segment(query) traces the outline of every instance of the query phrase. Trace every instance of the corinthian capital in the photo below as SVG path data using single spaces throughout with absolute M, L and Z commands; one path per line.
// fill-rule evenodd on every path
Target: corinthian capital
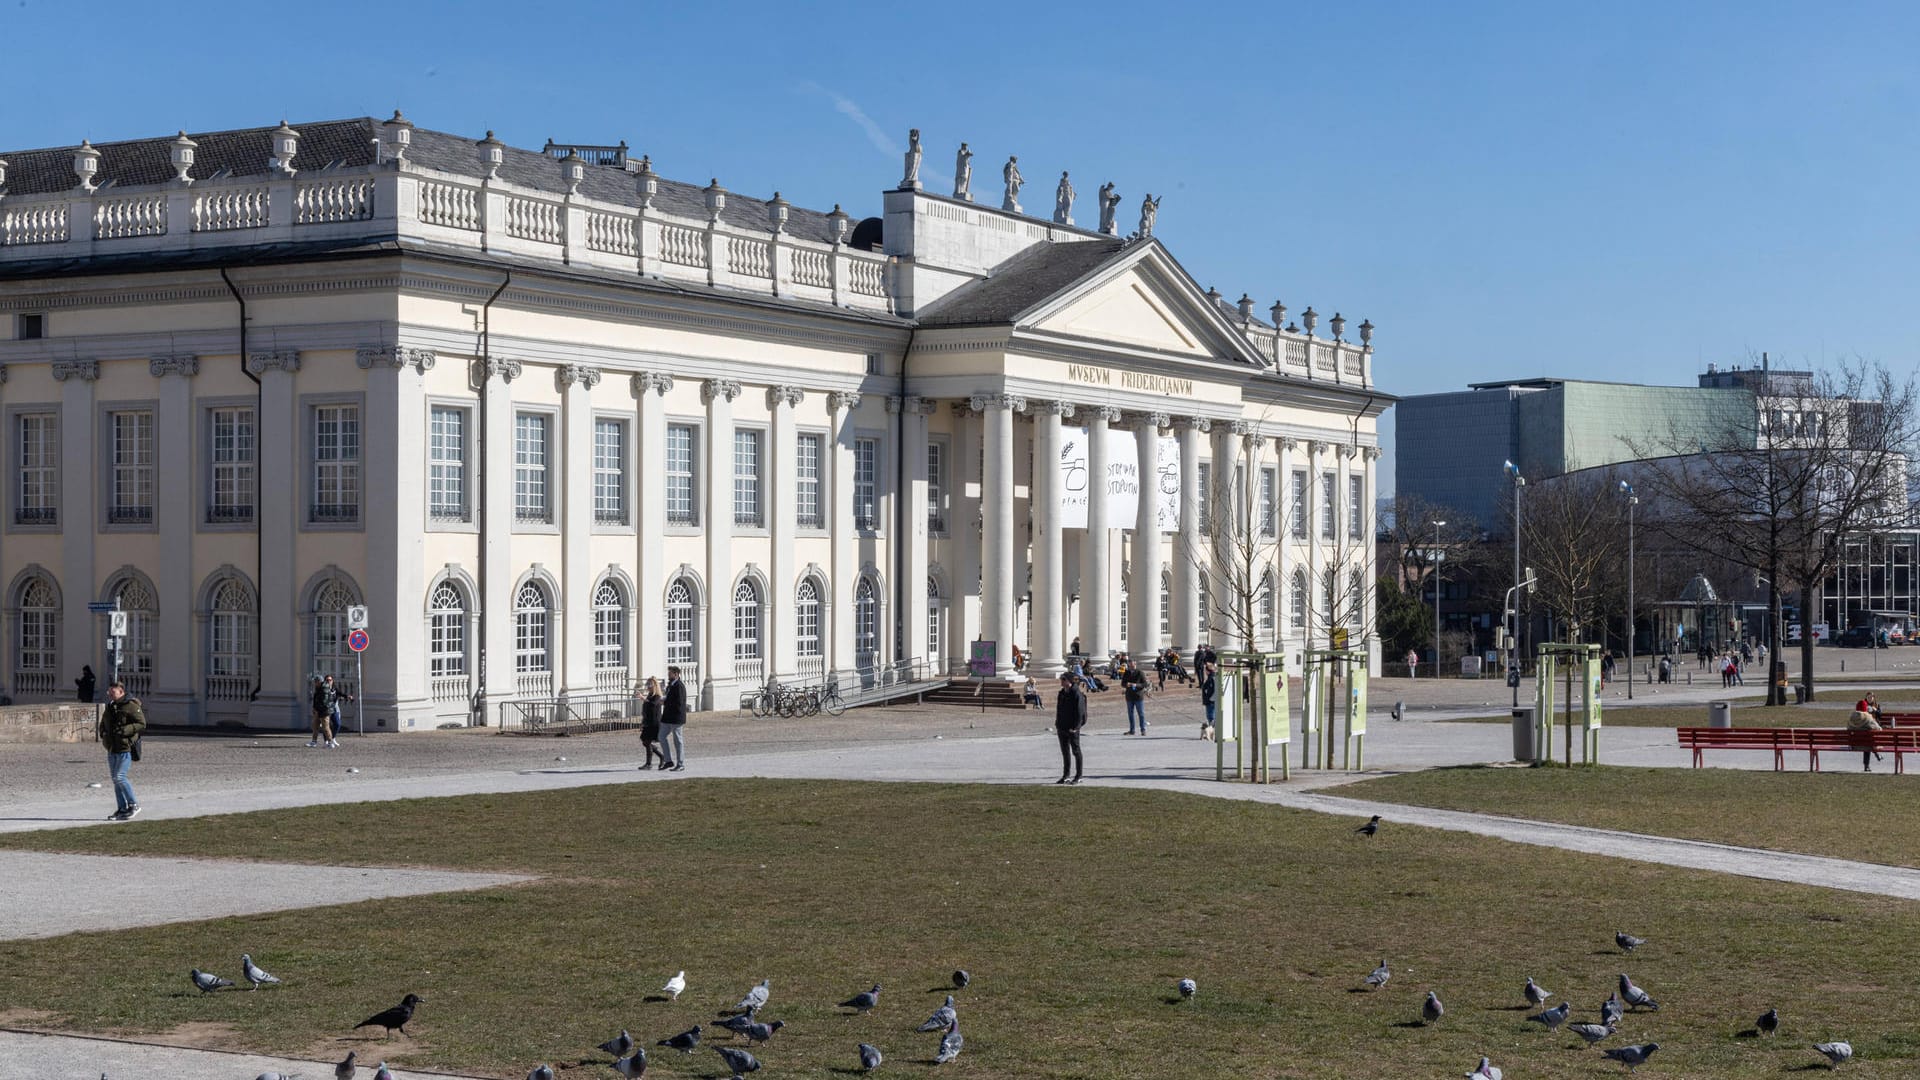
M 982 413 L 994 409 L 1006 410 L 1012 412 L 1024 412 L 1028 406 L 1025 397 L 1007 394 L 975 394 L 970 397 L 969 404 L 972 411 Z
M 1149 428 L 1156 431 L 1170 426 L 1170 419 L 1168 414 L 1157 412 L 1137 412 L 1128 414 L 1127 419 L 1129 426 L 1137 428 Z
M 1121 412 L 1117 407 L 1104 405 L 1081 406 L 1078 411 L 1081 419 L 1089 423 L 1113 424 L 1121 419 Z
M 1181 417 L 1174 420 L 1173 426 L 1176 430 L 1191 431 L 1203 434 L 1210 432 L 1212 425 L 1211 419 L 1203 417 Z

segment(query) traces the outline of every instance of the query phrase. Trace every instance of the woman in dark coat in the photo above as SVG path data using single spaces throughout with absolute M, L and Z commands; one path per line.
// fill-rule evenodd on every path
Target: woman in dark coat
M 646 682 L 642 711 L 641 738 L 647 754 L 646 761 L 639 769 L 653 769 L 656 755 L 664 768 L 668 762 L 659 745 L 660 729 L 663 701 L 657 677 L 649 677 Z

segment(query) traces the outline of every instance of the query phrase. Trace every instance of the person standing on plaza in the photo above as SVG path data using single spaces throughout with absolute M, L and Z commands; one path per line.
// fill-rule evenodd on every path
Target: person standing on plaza
M 646 753 L 646 761 L 639 769 L 648 770 L 653 768 L 655 756 L 659 757 L 663 769 L 669 764 L 659 745 L 664 701 L 657 677 L 648 676 L 641 711 L 642 723 L 640 736 Z
M 1163 691 L 1169 667 L 1167 650 L 1160 650 L 1156 655 L 1155 663 L 1156 683 L 1155 689 L 1158 693 Z
M 661 719 L 662 770 L 684 771 L 684 747 L 682 732 L 687 719 L 686 690 L 681 678 L 681 668 L 672 665 L 668 669 L 668 681 L 663 699 Z
M 110 774 L 118 809 L 107 820 L 118 821 L 131 820 L 141 809 L 129 780 L 130 766 L 146 723 L 142 706 L 138 699 L 127 697 L 123 683 L 116 681 L 109 685 L 107 702 L 97 722 L 96 734 L 107 751 Z
M 352 702 L 356 699 L 336 682 L 334 676 L 330 673 L 324 676 L 324 684 L 329 696 L 329 716 L 330 728 L 333 736 L 328 745 L 332 748 L 338 748 L 337 736 L 343 729 L 341 707 L 341 701 Z
M 1062 674 L 1056 701 L 1056 716 L 1055 725 L 1062 758 L 1062 776 L 1055 784 L 1079 784 L 1083 770 L 1083 759 L 1080 737 L 1087 720 L 1087 699 L 1074 678 L 1069 674 Z
M 310 694 L 310 707 L 313 738 L 309 740 L 307 747 L 331 747 L 333 743 L 330 726 L 332 710 L 331 694 L 323 679 L 316 675 L 312 679 Z
M 1612 651 L 1608 650 L 1602 653 L 1601 664 L 1601 677 L 1603 686 L 1612 683 L 1614 676 L 1616 663 Z
M 1206 739 L 1215 728 L 1217 682 L 1214 666 L 1210 663 L 1198 666 L 1198 680 L 1205 716 L 1202 727 L 1202 737 Z
M 1137 734 L 1146 736 L 1148 726 L 1145 707 L 1149 687 L 1144 669 L 1137 665 L 1128 663 L 1121 678 L 1129 726 L 1127 734 L 1135 734 L 1137 717 Z
M 76 679 L 77 699 L 80 703 L 94 703 L 96 699 L 97 680 L 89 665 L 83 665 L 82 675 Z

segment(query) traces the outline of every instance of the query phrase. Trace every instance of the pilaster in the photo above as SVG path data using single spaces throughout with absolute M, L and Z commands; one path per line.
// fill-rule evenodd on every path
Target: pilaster
M 1062 487 L 1059 469 L 1063 419 L 1073 417 L 1074 405 L 1063 401 L 1030 402 L 1029 413 L 1033 416 L 1036 466 L 1032 504 L 1034 551 L 1032 595 L 1034 607 L 1031 673 L 1037 676 L 1053 676 L 1064 670 L 1064 631 L 1063 532 L 1058 513 Z
M 53 361 L 51 374 L 61 385 L 60 452 L 65 466 L 60 471 L 60 586 L 63 608 L 55 686 L 64 687 L 66 674 L 84 663 L 91 663 L 97 672 L 106 672 L 104 630 L 87 608 L 97 589 L 94 561 L 95 519 L 94 478 L 87 464 L 95 461 L 94 384 L 99 374 L 98 362 L 90 360 Z M 78 231 L 83 225 L 76 220 L 74 228 Z
M 368 461 L 395 464 L 366 471 L 366 593 L 372 645 L 362 656 L 364 678 L 359 690 L 369 730 L 406 730 L 432 725 L 435 713 L 425 658 L 430 650 L 422 612 L 428 575 L 419 543 L 425 529 L 426 485 L 424 462 L 428 453 L 423 373 L 436 365 L 436 355 L 430 350 L 385 346 L 358 349 L 355 362 L 367 373 L 367 405 L 363 436 Z
M 300 518 L 310 494 L 299 461 L 303 424 L 294 390 L 301 359 L 295 350 L 249 354 L 247 366 L 260 380 L 260 443 L 258 457 L 260 493 L 257 509 L 261 554 L 258 580 L 260 645 L 259 692 L 250 706 L 248 724 L 259 727 L 297 730 L 302 726 L 304 694 L 296 640 L 294 561 Z
M 637 611 L 644 613 L 636 622 L 635 653 L 637 660 L 636 676 L 643 681 L 648 675 L 665 678 L 665 631 L 662 619 L 655 617 L 663 601 L 666 584 L 664 575 L 665 433 L 666 423 L 663 396 L 675 386 L 672 376 L 661 372 L 648 372 L 632 375 L 629 388 L 639 405 L 639 429 L 636 436 L 637 478 L 634 514 L 636 537 L 636 595 L 631 599 Z
M 904 598 L 905 647 L 895 654 L 903 660 L 924 653 L 930 613 L 928 589 L 930 544 L 928 524 L 930 511 L 928 463 L 929 417 L 935 409 L 935 401 L 925 398 L 910 396 L 901 400 L 901 421 L 903 425 L 904 459 L 898 464 L 903 477 L 900 489 L 905 501 L 906 528 L 894 541 L 904 544 L 905 581 L 901 583 L 901 594 Z M 943 669 L 940 657 L 926 656 L 925 661 Z M 949 475 L 953 466 L 948 462 Z
M 555 371 L 556 384 L 563 396 L 561 461 L 564 470 L 557 521 L 560 525 L 563 544 L 561 638 L 560 688 L 571 698 L 591 696 L 597 691 L 593 661 L 593 588 L 600 569 L 590 557 L 594 522 L 593 499 L 593 437 L 594 421 L 591 392 L 603 378 L 599 369 L 583 364 L 568 364 Z
M 804 399 L 804 390 L 795 384 L 769 387 L 766 399 L 771 416 L 771 442 L 762 475 L 770 496 L 767 510 L 772 541 L 770 555 L 770 581 L 765 600 L 767 639 L 770 643 L 769 675 L 791 676 L 797 673 L 794 596 L 797 588 L 794 553 L 797 527 L 797 436 L 794 410 Z
M 160 615 L 154 641 L 154 685 L 145 703 L 149 718 L 174 723 L 199 721 L 193 710 L 198 697 L 193 686 L 192 621 L 193 585 L 191 572 L 170 572 L 153 575 Z M 199 368 L 198 357 L 187 355 L 151 357 L 148 369 L 157 382 L 157 407 L 155 419 L 155 450 L 157 461 L 198 462 L 202 456 L 195 449 L 191 383 Z M 184 466 L 156 469 L 155 522 L 159 547 L 159 566 L 166 568 L 191 568 L 195 529 L 193 487 L 196 469 Z
M 706 406 L 706 500 L 704 530 L 706 545 L 707 615 L 701 625 L 706 639 L 702 647 L 702 673 L 708 685 L 701 699 L 719 702 L 715 690 L 733 680 L 734 662 L 732 593 L 733 479 L 734 462 L 732 401 L 742 393 L 741 383 L 727 379 L 708 379 L 701 384 L 701 397 Z
M 854 667 L 854 604 L 859 536 L 854 523 L 852 492 L 853 477 L 852 416 L 862 397 L 856 392 L 836 391 L 827 395 L 831 420 L 830 517 L 832 564 L 831 644 L 828 658 L 831 671 L 848 671 Z
M 481 397 L 482 422 L 485 435 L 483 475 L 485 513 L 480 542 L 484 552 L 479 602 L 484 630 L 480 644 L 479 683 L 489 700 L 510 700 L 517 692 L 515 665 L 512 591 L 519 572 L 514 564 L 512 533 L 514 518 L 513 479 L 513 413 L 511 383 L 522 375 L 523 365 L 515 360 L 489 356 L 481 366 L 483 385 Z

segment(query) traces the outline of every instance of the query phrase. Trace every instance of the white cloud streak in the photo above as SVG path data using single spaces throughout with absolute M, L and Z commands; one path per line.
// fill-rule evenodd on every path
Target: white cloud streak
M 888 136 L 884 130 L 853 100 L 839 93 L 814 82 L 803 83 L 803 89 L 822 94 L 831 100 L 836 111 L 847 117 L 861 128 L 872 145 L 883 153 L 896 156 L 904 153 L 903 147 Z

